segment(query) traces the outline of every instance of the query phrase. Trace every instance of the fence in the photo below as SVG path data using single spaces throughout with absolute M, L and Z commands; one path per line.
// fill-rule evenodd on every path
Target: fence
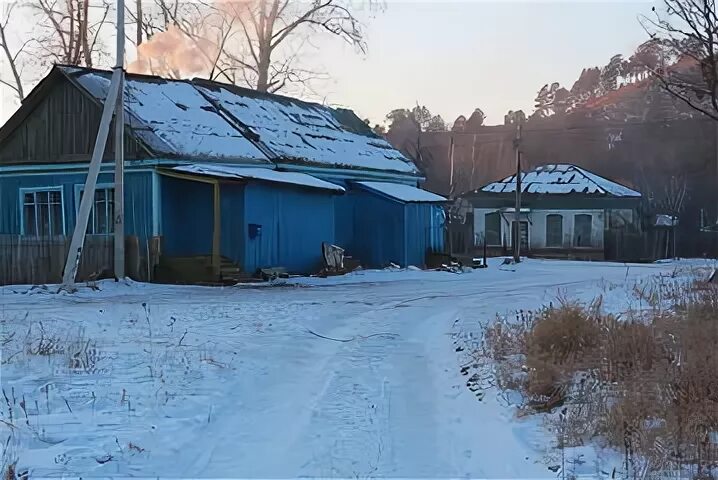
M 15 235 L 0 235 L 0 285 L 60 283 L 71 239 L 71 236 L 43 237 L 30 237 Z M 83 281 L 102 278 L 111 278 L 114 274 L 114 265 L 113 258 L 114 240 L 112 236 L 98 235 L 88 235 L 86 238 L 76 280 Z M 147 280 L 152 278 L 153 267 L 156 263 L 159 248 L 154 246 L 160 242 L 153 240 L 147 243 L 147 249 L 152 248 L 153 252 L 147 252 L 143 255 L 140 249 L 140 244 L 137 237 L 126 237 L 126 274 L 135 280 Z M 156 259 L 150 261 L 148 266 L 147 258 Z

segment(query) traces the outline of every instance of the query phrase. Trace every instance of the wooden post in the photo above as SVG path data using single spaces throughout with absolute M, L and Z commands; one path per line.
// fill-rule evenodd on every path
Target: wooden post
M 487 249 L 486 238 L 484 235 L 483 246 L 483 261 L 482 263 L 483 267 L 487 267 Z
M 516 181 L 515 204 L 515 224 L 513 229 L 513 243 L 514 263 L 520 263 L 520 250 L 521 234 L 520 221 L 521 199 L 521 163 L 520 152 L 521 130 L 521 124 L 517 122 L 517 134 L 515 143 L 516 157 Z
M 117 0 L 117 63 L 114 69 L 106 96 L 85 184 L 84 191 L 76 218 L 76 222 L 63 273 L 63 286 L 67 288 L 74 284 L 82 253 L 89 217 L 94 201 L 97 180 L 108 136 L 113 113 L 116 109 L 121 113 L 122 97 L 118 100 L 118 93 L 122 89 L 124 54 L 124 0 Z M 120 257 L 124 264 L 124 241 L 115 241 L 115 268 L 123 270 L 125 265 L 117 265 Z M 122 212 L 120 212 L 120 225 L 115 224 L 116 231 L 115 238 L 125 232 L 116 230 L 123 227 Z M 123 121 L 119 121 L 116 131 L 117 135 L 122 135 L 122 129 Z M 124 276 L 124 270 L 116 274 Z M 122 209 L 121 201 L 119 205 L 114 207 Z M 119 156 L 124 157 L 120 149 Z M 118 195 L 123 195 L 121 190 Z M 116 156 L 118 149 L 116 144 Z
M 213 211 L 214 215 L 213 226 L 212 262 L 213 273 L 218 279 L 220 274 L 220 266 L 221 224 L 220 197 L 220 187 L 219 182 L 214 182 L 213 189 Z
M 122 70 L 114 69 L 108 92 L 106 97 L 89 167 L 84 189 L 70 245 L 63 272 L 63 286 L 67 288 L 74 284 L 84 244 L 89 217 L 94 201 L 95 189 L 108 136 L 112 117 L 115 110 Z
M 454 173 L 454 139 L 452 134 L 450 138 L 450 170 L 449 187 L 449 191 L 450 199 L 454 191 L 453 189 Z
M 124 55 L 125 47 L 124 10 L 124 0 L 117 0 L 117 27 L 116 50 L 116 62 L 115 69 L 120 71 L 119 84 L 115 114 L 115 169 L 114 178 L 115 182 L 114 191 L 114 274 L 116 279 L 121 279 L 125 277 L 125 239 L 124 216 Z
M 114 177 L 115 181 L 114 188 L 114 271 L 115 279 L 119 280 L 125 278 L 125 239 L 124 216 L 124 96 L 123 92 L 124 88 L 124 72 L 121 65 L 119 68 L 121 72 L 120 76 L 115 117 L 115 168 Z

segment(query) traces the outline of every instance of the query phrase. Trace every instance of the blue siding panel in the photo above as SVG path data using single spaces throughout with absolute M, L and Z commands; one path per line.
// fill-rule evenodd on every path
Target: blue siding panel
M 220 186 L 221 232 L 221 255 L 229 258 L 239 265 L 244 268 L 244 254 L 246 230 L 244 226 L 244 186 L 236 184 L 223 184 Z
M 139 172 L 135 173 L 126 173 L 125 178 L 124 192 L 125 204 L 125 235 L 137 235 L 140 239 L 140 248 L 144 248 L 144 242 L 153 236 L 152 224 L 153 214 L 153 203 L 152 190 L 153 186 L 152 177 L 152 172 Z
M 287 187 L 280 187 L 257 183 L 250 183 L 245 188 L 245 258 L 244 267 L 250 274 L 260 268 L 280 266 L 297 273 L 313 273 L 322 267 L 321 246 L 322 242 L 334 243 L 335 232 L 334 219 L 334 198 L 330 193 Z M 252 224 L 261 226 L 261 234 L 253 238 L 249 238 L 249 229 Z
M 163 176 L 161 180 L 161 194 L 164 254 L 171 256 L 211 255 L 212 251 L 213 217 L 213 185 L 206 183 L 192 181 Z
M 0 175 L 0 234 L 21 234 L 21 209 L 19 192 L 21 188 L 62 187 L 65 221 L 65 235 L 71 235 L 74 228 L 79 200 L 76 196 L 76 186 L 85 184 L 87 174 L 81 173 L 48 173 L 46 174 L 16 174 Z M 127 235 L 138 235 L 142 241 L 151 236 L 152 228 L 152 172 L 127 172 L 125 180 L 125 203 L 126 207 L 125 218 Z M 114 175 L 110 173 L 101 173 L 98 178 L 98 184 L 114 182 Z
M 365 267 L 374 268 L 385 266 L 392 262 L 400 265 L 405 263 L 404 234 L 404 204 L 388 199 L 366 191 L 354 190 L 348 193 L 354 203 L 354 239 L 347 253 L 358 259 Z
M 426 254 L 430 251 L 443 251 L 443 211 L 440 206 L 428 203 L 410 203 L 405 205 L 405 242 L 406 248 L 404 265 L 413 265 L 421 267 L 425 266 Z
M 350 195 L 347 194 L 335 197 L 335 241 L 337 245 L 348 251 L 354 249 L 355 225 L 355 218 L 356 200 Z

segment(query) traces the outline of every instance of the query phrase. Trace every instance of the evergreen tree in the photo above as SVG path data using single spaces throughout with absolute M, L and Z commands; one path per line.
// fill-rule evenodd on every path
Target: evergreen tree
M 510 110 L 504 117 L 504 125 L 510 125 L 523 124 L 526 122 L 527 118 L 523 110 L 514 111 Z
M 612 57 L 609 61 L 608 64 L 601 69 L 599 84 L 600 88 L 599 94 L 603 94 L 618 89 L 618 77 L 624 76 L 627 71 L 628 62 L 624 60 L 623 55 L 617 54 Z
M 557 81 L 553 83 L 544 85 L 539 91 L 535 100 L 535 110 L 531 117 L 535 119 L 538 118 L 545 118 L 557 115 L 562 115 L 566 113 L 569 103 L 570 92 L 561 86 Z
M 480 108 L 476 108 L 472 114 L 466 122 L 466 131 L 476 131 L 479 127 L 483 126 L 486 116 Z
M 440 115 L 436 115 L 431 118 L 426 128 L 426 132 L 443 132 L 447 131 L 447 127 L 446 123 Z

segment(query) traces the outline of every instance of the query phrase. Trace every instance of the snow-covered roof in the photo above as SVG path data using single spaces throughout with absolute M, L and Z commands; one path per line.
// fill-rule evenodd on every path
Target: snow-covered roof
M 125 84 L 125 106 L 131 131 L 153 152 L 189 160 L 232 161 L 251 161 L 263 163 L 303 163 L 308 165 L 381 171 L 417 176 L 419 172 L 415 165 L 381 137 L 376 135 L 351 110 L 337 109 L 288 97 L 261 92 L 206 80 L 177 80 L 143 75 L 127 74 Z M 111 72 L 70 66 L 57 66 L 65 75 L 99 101 L 104 101 L 110 84 Z
M 190 82 L 177 80 L 167 81 L 153 77 L 127 75 L 125 85 L 125 105 L 128 116 L 127 121 L 135 134 L 156 153 L 200 159 L 226 159 L 251 160 L 271 164 L 260 149 L 220 115 L 215 108 Z M 62 71 L 100 101 L 104 101 L 109 88 L 111 73 L 109 72 L 61 66 Z
M 211 82 L 197 81 L 195 86 L 252 131 L 259 135 L 259 140 L 277 156 L 277 160 L 299 161 L 331 166 L 391 171 L 413 174 L 419 173 L 414 164 L 382 138 L 373 134 L 351 111 L 337 110 L 318 104 L 305 102 L 287 97 L 259 93 L 252 90 Z
M 142 75 L 128 74 L 125 78 L 125 109 L 132 131 L 152 152 L 180 158 L 226 162 L 301 163 L 316 166 L 382 171 L 417 176 L 419 172 L 415 165 L 385 140 L 372 132 L 351 110 L 337 109 L 284 96 L 265 93 L 207 80 L 178 80 Z M 111 71 L 59 65 L 57 69 L 99 101 L 104 101 L 110 84 Z
M 365 188 L 385 195 L 403 202 L 447 202 L 446 198 L 410 185 L 385 182 L 362 181 L 355 183 Z
M 539 167 L 529 172 L 522 173 L 521 180 L 521 189 L 522 193 L 547 194 L 564 194 L 579 193 L 591 195 L 617 197 L 640 197 L 641 193 L 590 172 L 582 168 L 568 164 L 551 164 Z M 516 191 L 516 174 L 489 184 L 477 190 L 482 192 L 499 193 L 508 193 Z
M 213 164 L 192 164 L 175 167 L 171 170 L 183 173 L 233 179 L 251 179 L 276 183 L 281 183 L 288 184 L 310 188 L 323 189 L 338 192 L 345 192 L 344 188 L 338 185 L 325 181 L 304 173 L 276 171 L 268 168 L 254 167 L 247 167 Z

